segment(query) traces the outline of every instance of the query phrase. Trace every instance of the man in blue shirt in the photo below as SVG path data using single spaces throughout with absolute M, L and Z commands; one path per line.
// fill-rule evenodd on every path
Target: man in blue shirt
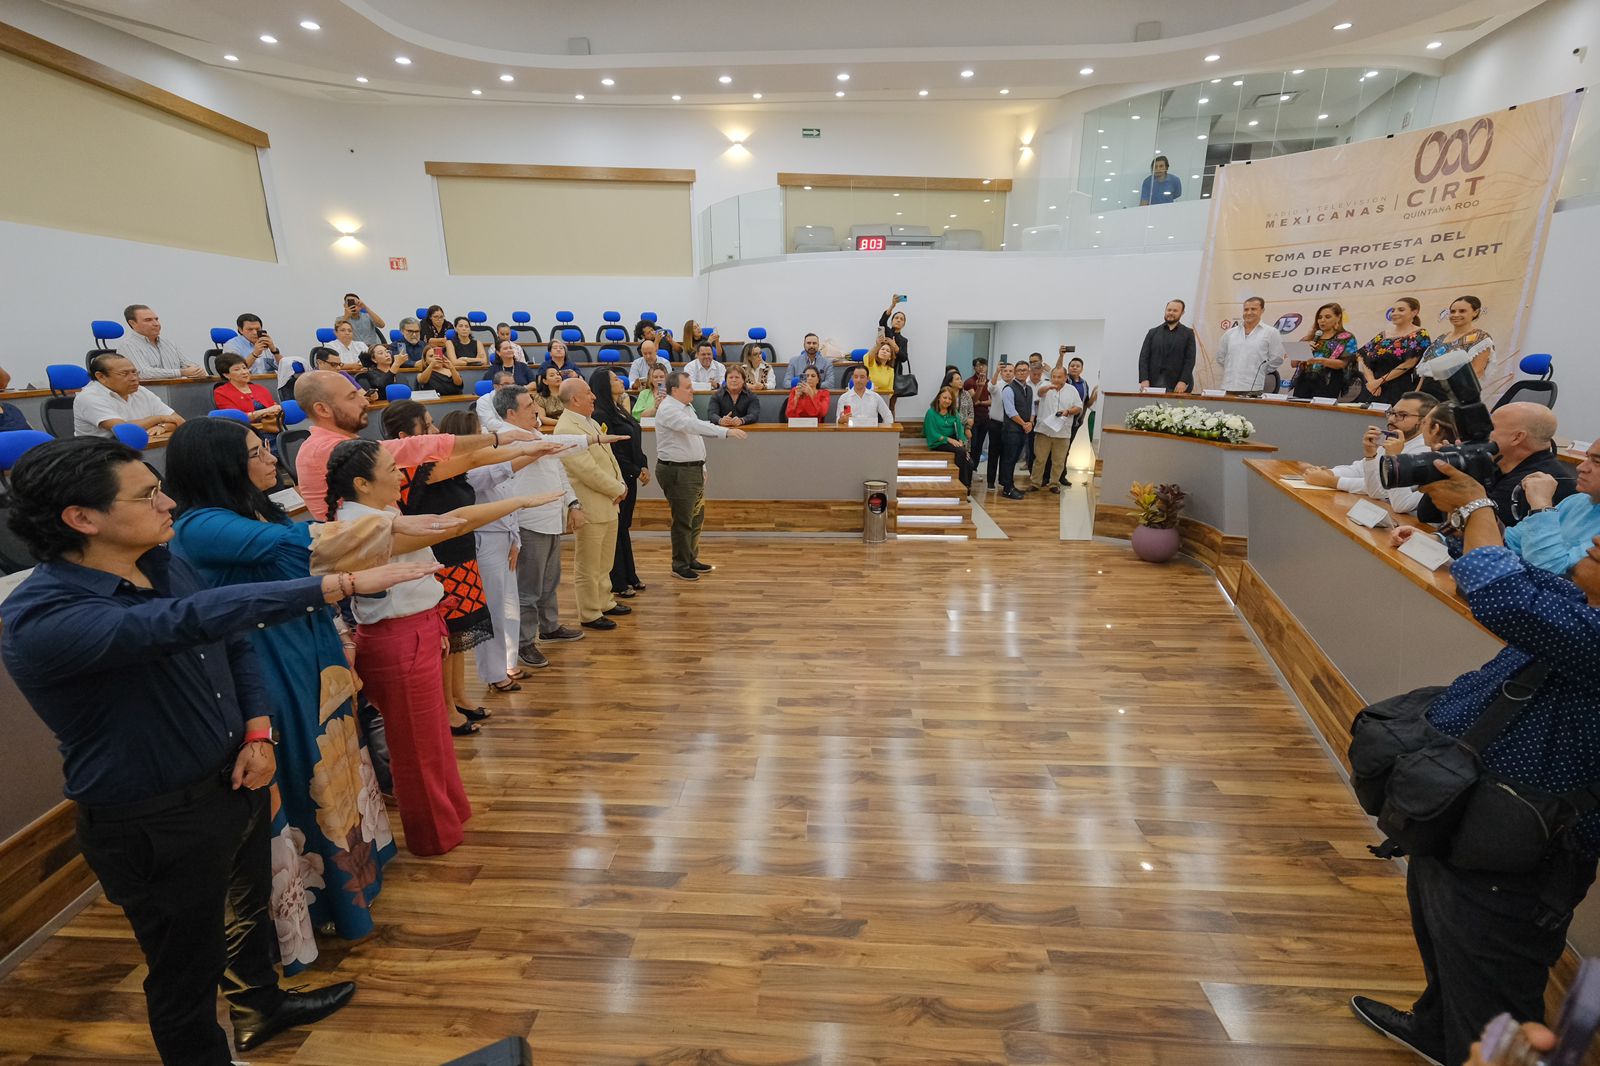
M 1566 574 L 1584 558 L 1594 537 L 1600 536 L 1600 442 L 1590 443 L 1584 461 L 1577 466 L 1576 492 L 1557 503 L 1558 482 L 1548 474 L 1534 473 L 1523 479 L 1521 485 L 1528 512 L 1522 520 L 1505 532 L 1505 544 L 1531 565 L 1558 574 Z
M 1167 157 L 1159 155 L 1152 161 L 1152 173 L 1143 180 L 1140 195 L 1140 206 L 1174 202 L 1182 196 L 1182 185 L 1177 176 L 1169 174 L 1169 163 Z
M 223 351 L 239 355 L 246 360 L 252 374 L 274 373 L 277 369 L 279 350 L 265 330 L 261 319 L 253 313 L 243 313 L 236 318 L 237 334 L 222 346 Z
M 807 333 L 803 339 L 803 352 L 788 362 L 789 383 L 791 387 L 801 382 L 805 369 L 817 369 L 822 388 L 829 388 L 833 370 L 832 363 L 821 355 L 820 338 L 814 333 Z
M 276 770 L 270 700 L 247 632 L 315 610 L 356 592 L 390 587 L 405 569 L 415 577 L 435 568 L 388 566 L 360 573 L 205 589 L 186 563 L 168 553 L 174 505 L 138 453 L 110 438 L 53 440 L 27 451 L 12 470 L 11 527 L 41 562 L 1 606 L 0 653 L 17 687 L 56 736 L 64 759 L 65 794 L 78 805 L 78 840 L 108 899 L 123 908 L 148 963 L 145 991 L 150 1029 L 164 1064 L 226 1066 L 232 1059 L 227 1038 L 215 1019 L 218 987 L 229 1001 L 236 1047 L 247 1051 L 287 1028 L 313 1023 L 348 1003 L 355 986 L 348 982 L 305 993 L 284 992 L 274 966 L 278 939 L 269 911 L 272 882 L 268 786 Z
M 1452 515 L 1464 529 L 1464 553 L 1450 571 L 1477 621 L 1508 644 L 1482 668 L 1460 676 L 1431 704 L 1426 716 L 1436 728 L 1451 736 L 1463 735 L 1496 700 L 1504 684 L 1531 662 L 1543 662 L 1550 671 L 1517 715 L 1480 753 L 1485 766 L 1507 780 L 1558 794 L 1600 782 L 1600 537 L 1590 542 L 1571 569 L 1570 581 L 1527 563 L 1503 545 L 1495 510 L 1481 483 L 1438 462 L 1447 479 L 1421 488 L 1441 511 Z M 1572 913 L 1594 880 L 1600 847 L 1600 811 L 1588 813 L 1553 844 L 1534 873 L 1500 874 L 1461 869 L 1437 857 L 1412 856 L 1408 861 L 1407 888 L 1413 927 L 1429 984 L 1408 1012 L 1359 995 L 1352 999 L 1352 1008 L 1363 1022 L 1436 1062 L 1461 1063 L 1486 1023 L 1502 1011 L 1519 1020 L 1541 1021 L 1548 970 L 1562 954 Z

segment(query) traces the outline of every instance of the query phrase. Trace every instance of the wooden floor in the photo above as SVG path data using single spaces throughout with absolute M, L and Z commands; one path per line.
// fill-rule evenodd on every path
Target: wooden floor
M 394 861 L 375 909 L 380 931 L 361 944 L 329 942 L 305 983 L 359 980 L 356 1002 L 320 1026 L 287 1034 L 248 1057 L 260 1064 L 437 1064 L 511 1032 L 528 1036 L 539 1064 L 1115 1064 L 1119 1066 L 1347 1066 L 1415 1061 L 1353 1021 L 1344 1003 L 1357 990 L 1406 1003 L 1421 985 L 1399 872 L 1365 852 L 1374 838 L 1346 788 L 1206 571 L 1191 565 L 1146 566 L 1118 545 L 1059 543 L 1053 495 L 984 504 L 1012 540 L 866 547 L 852 540 L 708 539 L 702 553 L 720 569 L 694 586 L 670 578 L 664 538 L 637 541 L 647 591 L 618 631 L 549 650 L 553 664 L 520 694 L 488 700 L 496 718 L 457 749 L 476 811 L 465 843 L 448 857 Z M 140 956 L 116 908 L 97 902 L 0 984 L 0 1066 L 154 1061 L 142 1011 Z

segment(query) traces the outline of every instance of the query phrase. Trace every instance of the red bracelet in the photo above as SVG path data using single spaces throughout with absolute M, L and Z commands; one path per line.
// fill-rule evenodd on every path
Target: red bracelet
M 263 730 L 247 731 L 242 744 L 248 744 L 258 742 L 266 742 L 270 744 L 274 743 L 272 731 L 269 729 Z

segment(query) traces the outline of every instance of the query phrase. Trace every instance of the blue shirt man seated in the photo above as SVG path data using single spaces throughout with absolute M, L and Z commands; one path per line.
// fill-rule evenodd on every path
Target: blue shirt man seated
M 1531 565 L 1556 574 L 1567 574 L 1586 557 L 1594 538 L 1600 535 L 1600 442 L 1590 443 L 1584 459 L 1577 467 L 1576 491 L 1557 503 L 1558 482 L 1548 474 L 1534 472 L 1521 481 L 1522 494 L 1528 510 L 1524 518 L 1505 533 L 1505 544 Z
M 1169 174 L 1169 160 L 1163 155 L 1158 155 L 1152 162 L 1152 173 L 1143 180 L 1140 193 L 1140 206 L 1174 202 L 1182 196 L 1182 185 L 1178 176 Z
M 1464 552 L 1450 570 L 1475 619 L 1508 644 L 1483 667 L 1459 676 L 1427 709 L 1428 721 L 1449 736 L 1462 736 L 1497 700 L 1504 684 L 1532 663 L 1542 663 L 1549 671 L 1512 721 L 1480 753 L 1484 765 L 1508 781 L 1558 794 L 1600 783 L 1600 538 L 1592 539 L 1578 555 L 1567 579 L 1531 564 L 1504 546 L 1493 502 L 1479 482 L 1439 461 L 1445 479 L 1420 489 L 1463 530 Z M 1429 985 L 1408 1011 L 1361 996 L 1352 997 L 1351 1008 L 1363 1022 L 1437 1062 L 1462 1062 L 1487 1021 L 1503 1011 L 1518 1020 L 1543 1021 L 1543 994 L 1550 966 L 1561 956 L 1572 914 L 1594 880 L 1600 847 L 1600 811 L 1594 811 L 1555 838 L 1535 872 L 1507 874 L 1461 869 L 1436 856 L 1410 856 L 1406 883 L 1412 923 Z
M 833 372 L 832 363 L 821 354 L 820 338 L 814 333 L 807 333 L 803 340 L 803 352 L 788 362 L 789 385 L 801 382 L 805 369 L 816 369 L 821 380 L 820 387 L 828 388 Z

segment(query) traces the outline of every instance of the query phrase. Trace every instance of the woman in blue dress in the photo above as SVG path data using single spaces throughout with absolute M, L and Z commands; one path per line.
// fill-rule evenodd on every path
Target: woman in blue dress
M 273 894 L 271 903 L 284 971 L 292 973 L 318 957 L 313 931 L 330 925 L 344 939 L 359 939 L 373 931 L 370 905 L 380 891 L 382 867 L 397 851 L 387 813 L 355 715 L 357 685 L 333 610 L 326 609 L 251 632 L 266 688 L 277 698 L 278 775 L 272 786 L 273 838 Z M 392 529 L 388 523 L 294 523 L 266 494 L 276 483 L 276 458 L 251 429 L 228 419 L 195 419 L 175 433 L 167 450 L 166 490 L 179 503 L 172 545 L 213 586 L 309 576 L 314 555 L 324 570 L 361 570 L 388 562 Z

